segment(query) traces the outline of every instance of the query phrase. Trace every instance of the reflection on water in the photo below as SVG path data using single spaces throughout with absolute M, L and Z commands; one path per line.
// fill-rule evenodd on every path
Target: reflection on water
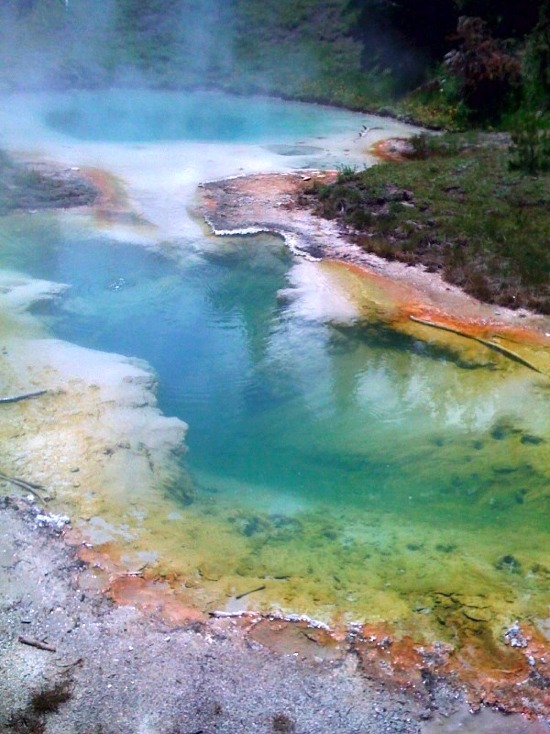
M 337 613 L 394 620 L 409 626 L 436 624 L 444 635 L 468 600 L 478 610 L 468 624 L 544 614 L 550 565 L 547 540 L 550 455 L 550 381 L 482 346 L 466 356 L 392 331 L 381 323 L 332 323 L 312 313 L 308 296 L 321 274 L 317 263 L 293 263 L 279 241 L 269 237 L 226 241 L 177 265 L 157 253 L 113 243 L 68 226 L 63 233 L 53 217 L 3 219 L 0 265 L 72 286 L 57 307 L 44 315 L 56 336 L 91 347 L 148 359 L 158 373 L 160 407 L 190 423 L 188 463 L 197 484 L 194 500 L 176 511 L 159 497 L 159 515 L 164 522 L 156 537 L 164 549 L 166 567 L 176 567 L 213 590 L 207 602 L 265 585 L 263 593 L 244 597 L 242 604 L 273 604 L 326 617 Z M 323 308 L 330 313 L 329 292 Z

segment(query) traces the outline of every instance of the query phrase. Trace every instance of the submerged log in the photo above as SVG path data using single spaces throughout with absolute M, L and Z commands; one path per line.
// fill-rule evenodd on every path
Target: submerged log
M 533 364 L 512 350 L 502 346 L 484 338 L 469 334 L 466 332 L 448 325 L 441 324 L 410 315 L 410 320 L 423 325 L 434 328 L 450 332 L 466 338 L 474 340 L 491 349 L 500 353 L 512 361 L 516 362 L 541 375 L 549 376 Z

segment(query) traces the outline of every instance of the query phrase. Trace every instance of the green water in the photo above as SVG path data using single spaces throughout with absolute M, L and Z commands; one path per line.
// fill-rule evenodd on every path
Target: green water
M 3 218 L 0 267 L 71 285 L 57 305 L 38 310 L 56 336 L 85 346 L 145 358 L 159 374 L 159 405 L 166 414 L 179 416 L 189 424 L 187 464 L 195 481 L 194 503 L 183 508 L 196 523 L 222 528 L 230 540 L 222 558 L 205 562 L 214 572 L 201 571 L 206 583 L 228 577 L 293 580 L 294 587 L 284 591 L 288 606 L 364 609 L 366 592 L 377 610 L 422 604 L 423 595 L 451 586 L 463 593 L 482 594 L 490 589 L 540 606 L 548 571 L 548 524 L 550 413 L 550 381 L 481 346 L 475 360 L 393 332 L 380 323 L 335 324 L 315 314 L 311 306 L 318 264 L 294 262 L 277 238 L 220 241 L 217 247 L 176 264 L 159 253 L 110 241 L 47 216 Z M 391 595 L 376 607 L 372 593 Z

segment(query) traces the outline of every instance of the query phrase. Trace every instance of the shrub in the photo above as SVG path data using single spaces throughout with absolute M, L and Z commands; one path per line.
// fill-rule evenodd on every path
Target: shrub
M 498 120 L 506 109 L 517 105 L 519 101 L 521 70 L 519 59 L 509 53 L 505 42 L 493 38 L 489 32 L 486 24 L 481 18 L 461 16 L 458 21 L 457 34 L 461 46 L 446 55 L 445 65 L 457 84 L 457 95 L 466 107 L 471 121 L 493 122 Z

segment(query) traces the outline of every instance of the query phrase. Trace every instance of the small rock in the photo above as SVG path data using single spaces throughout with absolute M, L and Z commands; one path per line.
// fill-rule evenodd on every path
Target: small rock
M 518 574 L 521 573 L 522 567 L 520 561 L 510 554 L 508 554 L 503 556 L 495 563 L 495 567 L 497 570 L 506 571 L 510 573 Z
M 66 516 L 54 514 L 49 515 L 45 514 L 38 514 L 35 519 L 36 522 L 39 527 L 45 527 L 53 530 L 59 532 L 67 525 L 70 523 L 70 519 Z
M 506 643 L 512 647 L 518 647 L 525 648 L 528 644 L 527 640 L 523 634 L 519 625 L 518 621 L 515 621 L 513 625 L 504 633 L 504 638 Z

